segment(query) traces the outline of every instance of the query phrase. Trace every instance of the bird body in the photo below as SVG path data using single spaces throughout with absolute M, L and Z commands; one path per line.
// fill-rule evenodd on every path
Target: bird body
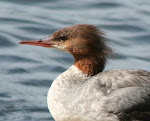
M 131 114 L 130 110 L 137 108 L 138 111 L 138 105 L 141 104 L 141 106 L 145 107 L 145 103 L 149 101 L 150 91 L 150 73 L 142 70 L 116 70 L 106 71 L 96 74 L 98 75 L 88 77 L 87 75 L 81 72 L 78 68 L 73 65 L 66 71 L 57 77 L 54 81 L 48 93 L 47 102 L 48 102 L 48 106 L 50 110 L 56 121 L 122 121 L 121 118 L 124 117 L 128 121 L 130 118 Z M 146 108 L 143 108 L 143 110 L 150 110 L 150 104 L 148 104 Z M 135 121 L 134 117 L 133 118 Z
M 76 25 L 59 30 L 52 34 L 49 38 L 35 41 L 23 41 L 19 44 L 26 44 L 39 46 L 48 47 L 59 49 L 63 51 L 66 51 L 72 54 L 75 60 L 74 64 L 69 69 L 58 76 L 53 82 L 48 92 L 47 101 L 49 110 L 56 121 L 150 121 L 150 72 L 142 70 L 117 70 L 103 71 L 106 63 L 106 58 L 112 55 L 112 51 L 107 44 L 102 32 L 92 25 L 80 24 L 82 25 Z

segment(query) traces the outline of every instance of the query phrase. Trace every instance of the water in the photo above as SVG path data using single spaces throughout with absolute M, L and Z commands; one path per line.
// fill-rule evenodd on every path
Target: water
M 18 45 L 19 40 L 28 40 L 45 38 L 58 29 L 75 24 L 83 23 L 96 25 L 105 32 L 113 48 L 117 53 L 115 58 L 111 58 L 105 70 L 112 69 L 142 69 L 150 71 L 150 1 L 146 0 L 125 0 L 127 1 L 119 0 L 112 1 L 108 0 L 77 0 L 75 1 L 67 0 L 6 0 L 1 0 L 0 3 L 0 121 L 54 121 L 47 108 L 46 98 L 47 92 L 53 80 L 62 72 L 68 68 L 73 64 L 73 59 L 69 54 L 52 49 L 32 46 Z

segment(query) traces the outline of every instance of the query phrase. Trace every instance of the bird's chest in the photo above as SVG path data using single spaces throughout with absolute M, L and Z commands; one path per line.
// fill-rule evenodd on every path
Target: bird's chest
M 104 112 L 100 110 L 103 108 L 103 104 L 99 102 L 100 98 L 102 95 L 101 93 L 96 91 L 96 89 L 94 89 L 90 90 L 90 89 L 88 86 L 84 85 L 78 85 L 78 84 L 70 86 L 63 86 L 54 82 L 51 87 L 48 93 L 48 97 L 47 99 L 48 103 L 48 107 L 52 115 L 56 121 L 88 121 L 88 119 L 84 119 L 88 117 L 89 117 L 89 121 L 92 121 L 91 117 L 96 117 Z M 95 92 L 94 93 L 94 94 L 91 93 Z M 96 120 L 97 119 L 93 120 L 96 121 Z
M 54 85 L 53 83 L 50 89 L 49 88 L 47 99 L 48 107 L 55 120 L 61 121 L 62 119 L 68 119 L 68 117 L 72 116 L 73 118 L 73 115 L 75 119 L 78 118 L 77 113 L 77 111 L 78 113 L 79 111 L 82 116 L 81 112 L 82 113 L 80 109 L 83 108 L 84 110 L 86 106 L 87 105 L 82 102 L 86 102 L 84 101 L 86 100 L 80 97 L 84 97 L 79 95 L 78 96 L 79 89 L 74 86 L 63 86 L 60 84 L 56 84 L 54 81 Z M 78 121 L 80 121 L 79 118 Z M 61 120 L 59 120 L 60 118 Z
M 89 81 L 85 79 L 86 80 L 83 79 L 85 75 L 84 75 L 78 71 L 71 67 L 71 69 L 70 70 L 65 72 L 55 79 L 48 92 L 47 101 L 49 110 L 56 121 L 105 121 L 102 117 L 107 117 L 106 114 L 105 109 L 107 109 L 105 104 L 105 100 L 104 100 L 106 96 L 104 96 L 104 91 L 101 91 L 100 88 L 96 82 L 98 81 L 94 80 L 96 81 Z M 70 73 L 70 72 L 74 72 L 75 73 Z

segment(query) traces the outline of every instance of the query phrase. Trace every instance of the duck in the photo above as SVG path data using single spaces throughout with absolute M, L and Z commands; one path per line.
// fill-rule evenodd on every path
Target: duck
M 74 64 L 67 70 L 59 75 L 52 83 L 47 95 L 47 100 L 48 108 L 55 121 L 150 121 L 150 72 L 143 70 L 127 70 L 123 69 L 111 70 L 104 71 L 105 66 L 107 62 L 107 58 L 113 56 L 114 54 L 113 50 L 111 49 L 107 40 L 104 36 L 104 32 L 94 25 L 86 24 L 77 24 L 61 29 L 57 31 L 52 34 L 48 38 L 36 40 L 26 41 L 20 41 L 19 44 L 24 44 L 58 49 L 59 50 L 70 53 L 74 58 Z

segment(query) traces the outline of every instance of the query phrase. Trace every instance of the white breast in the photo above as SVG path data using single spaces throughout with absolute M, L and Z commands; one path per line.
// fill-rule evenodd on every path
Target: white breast
M 52 115 L 56 121 L 121 121 L 117 115 L 121 112 L 125 111 L 141 103 L 141 102 L 146 103 L 145 99 L 149 98 L 150 92 L 150 73 L 143 71 L 133 71 L 119 70 L 103 72 L 96 75 L 92 77 L 88 77 L 88 76 L 84 74 L 73 65 L 66 71 L 57 77 L 52 84 L 48 92 L 47 100 L 49 109 Z

